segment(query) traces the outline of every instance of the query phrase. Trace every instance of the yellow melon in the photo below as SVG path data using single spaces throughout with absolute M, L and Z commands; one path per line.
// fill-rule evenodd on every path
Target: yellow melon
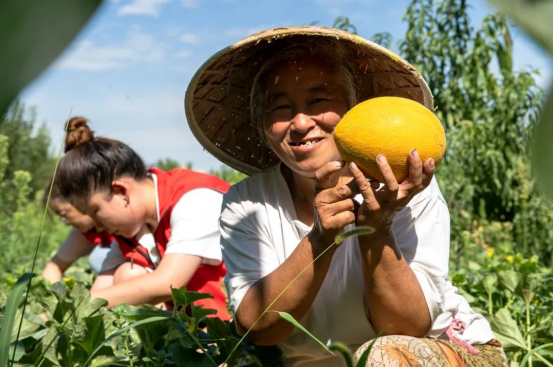
M 402 181 L 408 176 L 407 157 L 412 148 L 417 150 L 423 162 L 434 157 L 436 167 L 440 164 L 445 152 L 446 142 L 444 130 L 438 118 L 429 110 L 421 104 L 406 98 L 394 97 L 378 97 L 358 104 L 347 113 L 338 124 L 334 132 L 334 138 L 342 158 L 347 162 L 355 162 L 368 178 L 383 181 L 376 160 L 377 155 L 383 154 L 391 167 L 398 182 Z

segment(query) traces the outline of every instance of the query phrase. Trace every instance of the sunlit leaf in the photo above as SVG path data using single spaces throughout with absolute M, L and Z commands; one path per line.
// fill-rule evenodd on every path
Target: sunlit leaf
M 289 322 L 297 328 L 302 331 L 309 336 L 328 352 L 334 355 L 335 355 L 326 345 L 319 340 L 306 329 L 298 322 L 297 322 L 293 316 L 288 313 L 284 312 L 278 312 L 279 315 L 284 319 Z
M 492 317 L 490 323 L 494 333 L 505 349 L 518 349 L 527 350 L 527 346 L 516 322 L 512 317 L 508 309 L 502 308 Z
M 15 318 L 19 304 L 21 301 L 22 297 L 27 285 L 35 274 L 30 273 L 26 273 L 21 276 L 12 290 L 8 298 L 1 325 L 0 334 L 0 366 L 7 366 L 12 333 L 15 323 Z

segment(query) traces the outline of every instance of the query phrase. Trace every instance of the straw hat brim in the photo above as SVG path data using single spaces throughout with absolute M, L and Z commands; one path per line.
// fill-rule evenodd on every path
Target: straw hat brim
M 355 79 L 360 102 L 371 98 L 383 96 L 398 96 L 415 100 L 433 111 L 433 97 L 426 83 L 416 68 L 394 53 L 383 47 L 356 35 L 340 30 L 323 27 L 303 26 L 299 27 L 277 28 L 257 33 L 242 40 L 216 53 L 201 66 L 192 79 L 187 89 L 184 102 L 187 121 L 195 137 L 205 149 L 222 162 L 231 167 L 247 174 L 257 173 L 278 163 L 280 159 L 261 142 L 256 130 L 251 121 L 250 105 L 250 94 L 254 78 L 263 64 L 275 53 L 294 42 L 300 43 L 303 37 L 330 37 L 344 41 L 350 49 L 358 69 Z

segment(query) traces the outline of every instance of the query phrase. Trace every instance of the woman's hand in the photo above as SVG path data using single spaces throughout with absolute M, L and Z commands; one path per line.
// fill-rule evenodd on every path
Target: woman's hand
M 363 201 L 357 212 L 355 225 L 372 227 L 375 231 L 372 235 L 381 236 L 391 233 L 393 220 L 396 214 L 406 206 L 413 196 L 425 189 L 430 183 L 435 171 L 434 159 L 429 159 L 423 165 L 416 149 L 409 153 L 407 160 L 408 163 L 409 175 L 403 182 L 398 183 L 393 173 L 391 168 L 383 155 L 378 156 L 377 160 L 384 182 L 384 186 L 378 191 L 380 185 L 378 181 L 373 181 L 369 182 L 359 168 L 353 163 L 350 164 L 350 169 L 363 197 Z
M 334 242 L 336 236 L 342 233 L 345 227 L 356 222 L 355 213 L 356 204 L 353 199 L 356 193 L 352 189 L 353 185 L 341 184 L 342 178 L 342 170 L 347 171 L 344 162 L 335 161 L 326 164 L 315 172 L 314 219 L 314 225 L 311 234 L 316 238 L 318 242 L 323 241 L 327 246 Z

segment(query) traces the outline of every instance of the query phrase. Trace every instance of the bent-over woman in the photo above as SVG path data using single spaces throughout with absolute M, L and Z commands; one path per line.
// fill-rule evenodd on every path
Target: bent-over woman
M 186 286 L 188 290 L 211 294 L 215 298 L 196 301 L 206 308 L 216 309 L 218 318 L 228 320 L 225 297 L 220 285 L 226 272 L 219 245 L 218 219 L 223 194 L 228 190 L 229 184 L 214 176 L 179 168 L 166 172 L 159 169 L 148 169 L 135 151 L 120 141 L 98 137 L 86 125 L 79 128 L 79 139 L 60 161 L 56 181 L 62 196 L 83 213 L 91 216 L 98 232 L 106 231 L 117 238 L 104 262 L 105 268 L 98 277 L 110 282 L 108 287 L 92 291 L 92 297 L 107 299 L 109 307 L 124 303 L 135 305 L 142 304 L 158 304 L 171 300 L 171 289 Z

